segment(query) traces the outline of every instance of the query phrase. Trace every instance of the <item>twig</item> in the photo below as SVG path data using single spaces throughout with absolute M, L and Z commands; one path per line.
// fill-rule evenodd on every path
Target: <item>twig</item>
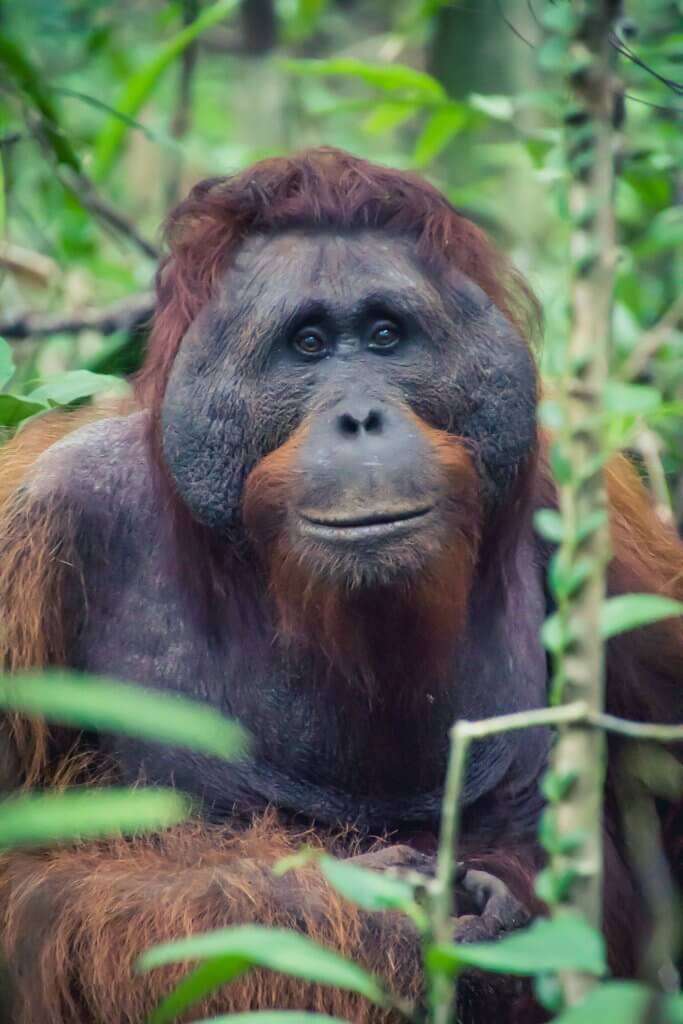
M 177 103 L 171 126 L 171 136 L 178 141 L 187 133 L 190 125 L 192 90 L 192 81 L 197 61 L 198 47 L 198 40 L 194 40 L 182 53 L 178 89 Z M 179 198 L 183 160 L 183 153 L 176 151 L 171 158 L 166 179 L 166 202 L 169 207 L 174 205 Z M 198 0 L 183 0 L 183 25 L 186 26 L 195 21 L 199 10 Z
M 0 322 L 0 335 L 10 339 L 20 340 L 25 338 L 45 336 L 60 333 L 77 333 L 83 330 L 96 330 L 106 335 L 119 330 L 130 329 L 150 319 L 154 311 L 155 302 L 153 293 L 145 292 L 119 301 L 98 309 L 87 309 L 71 313 L 50 313 L 28 312 L 12 319 Z
M 98 217 L 112 228 L 120 235 L 126 238 L 131 242 L 144 254 L 153 260 L 157 260 L 159 256 L 159 251 L 157 247 L 140 234 L 132 222 L 99 195 L 90 181 L 83 174 L 74 176 L 76 197 L 83 206 Z
M 622 379 L 629 381 L 639 376 L 646 367 L 649 361 L 666 342 L 670 333 L 683 321 L 683 294 L 676 298 L 667 311 L 662 316 L 657 323 L 643 334 L 637 347 L 632 353 L 622 368 L 620 375 Z
M 460 721 L 452 728 L 449 760 L 445 782 L 435 880 L 430 896 L 431 941 L 446 943 L 452 941 L 452 918 L 457 912 L 455 904 L 454 885 L 458 846 L 461 796 L 465 781 L 467 756 L 473 735 L 466 728 L 474 723 Z M 430 998 L 434 1024 L 447 1024 L 454 1019 L 453 1009 L 457 996 L 457 977 L 435 972 L 430 976 L 431 986 Z
M 635 445 L 643 459 L 655 504 L 655 510 L 661 521 L 668 525 L 673 525 L 674 521 L 673 507 L 664 469 L 661 460 L 658 436 L 651 430 L 643 429 L 636 438 Z

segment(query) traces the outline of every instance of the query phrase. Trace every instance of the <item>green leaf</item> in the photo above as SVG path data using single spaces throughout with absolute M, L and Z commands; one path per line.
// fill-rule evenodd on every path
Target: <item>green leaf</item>
M 550 430 L 560 430 L 566 425 L 567 419 L 567 412 L 565 407 L 560 402 L 548 399 L 540 401 L 538 413 L 540 422 Z
M 376 104 L 370 114 L 363 122 L 362 128 L 370 135 L 379 135 L 395 129 L 415 115 L 421 106 L 413 102 L 386 102 Z
M 4 337 L 0 337 L 0 390 L 11 379 L 14 374 L 15 370 L 12 347 Z
M 324 854 L 319 861 L 320 869 L 332 886 L 343 896 L 365 909 L 371 911 L 398 910 L 406 912 L 413 908 L 415 901 L 414 887 L 407 881 L 392 877 L 384 873 L 364 869 L 339 859 Z
M 534 525 L 536 530 L 542 537 L 555 543 L 561 543 L 564 535 L 564 522 L 560 513 L 551 509 L 538 509 L 534 515 Z
M 608 599 L 602 605 L 600 617 L 600 630 L 603 638 L 608 639 L 626 631 L 667 619 L 683 615 L 683 603 L 659 595 L 649 594 L 627 594 Z
M 206 996 L 247 971 L 250 965 L 248 961 L 238 956 L 225 959 L 221 958 L 209 960 L 199 966 L 180 982 L 159 1005 L 149 1018 L 149 1024 L 163 1024 L 174 1019 L 190 1006 L 199 1002 Z
M 572 632 L 568 624 L 566 624 L 557 612 L 549 616 L 544 622 L 541 628 L 540 634 L 543 645 L 546 650 L 556 654 L 567 647 L 571 642 L 573 638 Z
M 552 593 L 559 599 L 569 597 L 582 587 L 584 583 L 588 580 L 595 565 L 595 560 L 584 556 L 566 566 L 564 559 L 559 556 L 559 551 L 551 560 L 548 571 L 548 578 Z
M 559 484 L 564 485 L 570 482 L 573 478 L 573 467 L 567 456 L 563 445 L 556 442 L 551 445 L 549 455 L 551 469 L 555 479 Z
M 6 185 L 4 169 L 4 163 L 2 151 L 0 149 L 0 241 L 4 238 L 7 215 L 6 204 Z
M 504 95 L 497 95 L 471 94 L 468 98 L 469 104 L 475 109 L 487 115 L 493 119 L 503 121 L 509 121 L 513 118 L 515 111 L 515 106 L 511 97 Z
M 80 168 L 80 163 L 77 155 L 61 128 L 56 110 L 48 93 L 43 86 L 42 76 L 23 49 L 18 46 L 16 42 L 4 33 L 0 33 L 0 65 L 40 115 L 43 137 L 50 147 L 58 163 L 70 166 L 77 172 Z
M 414 163 L 418 166 L 423 166 L 434 160 L 445 148 L 449 143 L 464 127 L 467 121 L 467 115 L 462 106 L 450 104 L 442 109 L 436 110 L 429 118 L 415 145 L 413 156 Z
M 654 997 L 654 993 L 636 982 L 616 981 L 604 983 L 592 989 L 580 1003 L 571 1007 L 555 1018 L 554 1024 L 630 1024 L 640 1024 L 647 1019 L 646 1011 Z M 664 1016 L 656 1019 L 665 1020 Z
M 200 12 L 197 18 L 164 44 L 149 62 L 128 78 L 123 92 L 116 105 L 119 114 L 128 119 L 134 118 L 149 98 L 163 74 L 188 46 L 204 32 L 234 14 L 240 6 L 240 0 L 218 0 Z M 92 173 L 95 181 L 101 182 L 107 177 L 122 149 L 128 130 L 128 125 L 119 118 L 109 118 L 96 140 L 93 155 Z
M 628 384 L 615 381 L 610 381 L 605 388 L 603 396 L 603 408 L 609 414 L 644 416 L 658 408 L 662 400 L 660 392 L 655 388 L 649 386 Z
M 458 945 L 454 944 L 435 945 L 427 952 L 426 961 L 430 969 L 454 974 L 464 966 L 476 967 L 480 969 L 525 976 L 563 970 L 583 971 L 601 976 L 606 970 L 605 944 L 602 935 L 577 914 L 568 913 L 553 920 L 538 919 L 528 928 L 505 936 L 498 941 Z
M 576 542 L 581 543 L 591 534 L 597 530 L 607 526 L 608 522 L 608 512 L 604 509 L 598 509 L 588 515 L 576 525 Z
M 108 375 L 94 373 L 88 370 L 82 369 L 65 372 L 57 375 L 29 393 L 28 400 L 45 404 L 64 405 L 114 389 L 121 390 L 122 382 L 120 378 Z
M 8 798 L 0 803 L 0 847 L 36 844 L 117 834 L 121 832 L 133 833 L 169 827 L 185 819 L 189 810 L 189 802 L 180 794 L 171 790 L 155 789 L 141 789 L 131 790 L 112 788 L 81 790 L 57 794 L 34 794 Z
M 405 65 L 393 64 L 375 64 L 361 61 L 355 58 L 336 58 L 328 60 L 287 60 L 284 67 L 297 74 L 321 77 L 339 76 L 359 79 L 374 87 L 384 91 L 403 91 L 428 100 L 446 100 L 446 92 L 438 80 L 426 73 Z
M 19 396 L 8 394 L 0 394 L 0 425 L 8 427 L 14 427 L 30 417 L 40 412 L 45 410 L 46 406 L 42 403 L 35 402 Z
M 243 961 L 246 967 L 265 967 L 287 975 L 359 993 L 378 1005 L 387 1005 L 387 996 L 379 983 L 366 971 L 335 953 L 320 946 L 309 938 L 292 931 L 255 925 L 244 925 L 210 932 L 180 941 L 159 945 L 145 952 L 138 961 L 138 970 L 145 971 L 159 966 L 191 960 L 222 959 L 230 972 L 238 970 L 237 961 Z
M 83 728 L 122 732 L 196 750 L 227 759 L 233 759 L 243 754 L 247 746 L 246 733 L 237 723 L 223 717 L 208 705 L 168 693 L 162 693 L 134 685 L 63 673 L 42 673 L 0 677 L 0 706 L 29 714 L 39 714 L 62 724 Z
M 556 802 L 563 799 L 568 795 L 578 778 L 578 773 L 576 770 L 560 773 L 553 769 L 549 769 L 544 776 L 541 785 L 542 793 L 549 802 Z

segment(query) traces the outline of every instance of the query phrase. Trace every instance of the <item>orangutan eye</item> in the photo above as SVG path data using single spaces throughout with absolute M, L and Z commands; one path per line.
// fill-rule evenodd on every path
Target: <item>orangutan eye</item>
M 372 329 L 370 336 L 369 347 L 373 349 L 386 350 L 394 348 L 401 339 L 401 331 L 397 324 L 390 321 L 380 321 Z
M 321 333 L 316 329 L 306 328 L 299 331 L 295 336 L 292 343 L 296 351 L 305 356 L 310 357 L 317 357 L 326 353 L 327 349 L 327 345 L 325 339 Z

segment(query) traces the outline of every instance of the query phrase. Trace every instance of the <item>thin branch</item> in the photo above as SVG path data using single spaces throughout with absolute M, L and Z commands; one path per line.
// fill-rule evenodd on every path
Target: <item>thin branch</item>
M 6 338 L 19 340 L 28 338 L 46 336 L 59 333 L 77 333 L 84 330 L 96 330 L 106 335 L 120 330 L 131 329 L 151 319 L 156 301 L 152 292 L 145 292 L 119 301 L 102 308 L 81 310 L 73 313 L 49 313 L 27 312 L 15 318 L 0 322 L 0 335 Z
M 197 61 L 198 49 L 198 39 L 184 49 L 181 59 L 180 74 L 178 89 L 177 103 L 171 126 L 171 134 L 174 139 L 181 140 L 187 133 L 190 126 L 192 103 L 192 83 Z M 179 198 L 183 161 L 183 153 L 178 151 L 172 157 L 166 179 L 166 202 L 169 207 L 175 205 Z M 186 27 L 196 20 L 199 10 L 198 0 L 183 0 L 183 25 Z
M 93 185 L 85 175 L 76 173 L 67 175 L 64 183 L 73 193 L 79 203 L 111 228 L 118 234 L 132 242 L 140 251 L 152 260 L 157 260 L 159 256 L 159 249 L 143 236 L 139 232 L 133 223 L 115 207 L 110 204 L 99 195 Z
M 652 430 L 643 429 L 638 435 L 635 441 L 636 448 L 643 460 L 646 469 L 651 491 L 655 504 L 655 511 L 662 522 L 669 526 L 673 525 L 674 521 L 673 507 L 665 472 L 661 459 L 659 438 Z
M 542 726 L 584 725 L 635 740 L 671 743 L 683 742 L 683 725 L 673 725 L 662 723 L 649 723 L 632 721 L 607 713 L 593 711 L 585 701 L 576 701 L 566 704 L 529 710 L 476 721 L 460 720 L 452 727 L 451 735 L 454 739 L 471 741 L 506 732 Z
M 657 323 L 643 334 L 637 347 L 632 353 L 622 368 L 620 376 L 623 380 L 630 381 L 637 377 L 646 367 L 648 362 L 667 341 L 670 333 L 683 321 L 683 293 L 674 300 L 674 301 L 667 311 L 662 316 Z

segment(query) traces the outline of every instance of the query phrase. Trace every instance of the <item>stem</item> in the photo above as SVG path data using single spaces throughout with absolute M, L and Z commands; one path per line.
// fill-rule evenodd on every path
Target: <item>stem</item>
M 457 913 L 454 888 L 460 818 L 460 800 L 465 781 L 467 756 L 473 736 L 469 729 L 474 724 L 486 724 L 460 721 L 453 726 L 450 735 L 451 743 L 442 806 L 441 826 L 437 856 L 436 875 L 429 904 L 431 913 L 431 939 L 438 943 L 450 943 L 453 938 L 453 919 Z M 457 995 L 457 978 L 435 972 L 431 977 L 431 1001 L 434 1024 L 449 1024 L 454 1018 Z
M 570 244 L 574 267 L 571 301 L 572 326 L 568 344 L 567 372 L 563 389 L 566 426 L 555 443 L 556 465 L 564 465 L 559 488 L 559 505 L 563 520 L 563 539 L 557 554 L 556 575 L 564 579 L 564 586 L 558 586 L 558 612 L 565 644 L 556 657 L 552 696 L 561 701 L 585 703 L 588 719 L 600 717 L 604 703 L 604 647 L 599 628 L 600 611 L 606 594 L 605 573 L 609 555 L 609 538 L 606 514 L 587 536 L 579 528 L 607 506 L 602 470 L 605 455 L 600 420 L 602 395 L 608 376 L 612 295 L 616 252 L 613 202 L 616 93 L 610 36 L 621 5 L 613 0 L 573 0 L 569 42 L 570 60 L 569 83 L 574 93 L 574 105 L 567 117 L 567 159 L 572 175 L 568 201 L 574 228 Z M 602 921 L 602 796 L 606 758 L 605 738 L 602 729 L 587 729 L 581 720 L 561 725 L 550 769 L 556 776 L 576 779 L 567 794 L 553 805 L 558 835 L 582 835 L 584 841 L 567 854 L 551 853 L 549 871 L 574 878 L 569 891 L 550 907 L 554 915 L 578 910 L 598 929 Z M 569 971 L 560 978 L 568 1006 L 580 1000 L 594 983 L 593 977 Z M 589 568 L 579 583 L 572 582 L 571 571 L 578 563 Z

